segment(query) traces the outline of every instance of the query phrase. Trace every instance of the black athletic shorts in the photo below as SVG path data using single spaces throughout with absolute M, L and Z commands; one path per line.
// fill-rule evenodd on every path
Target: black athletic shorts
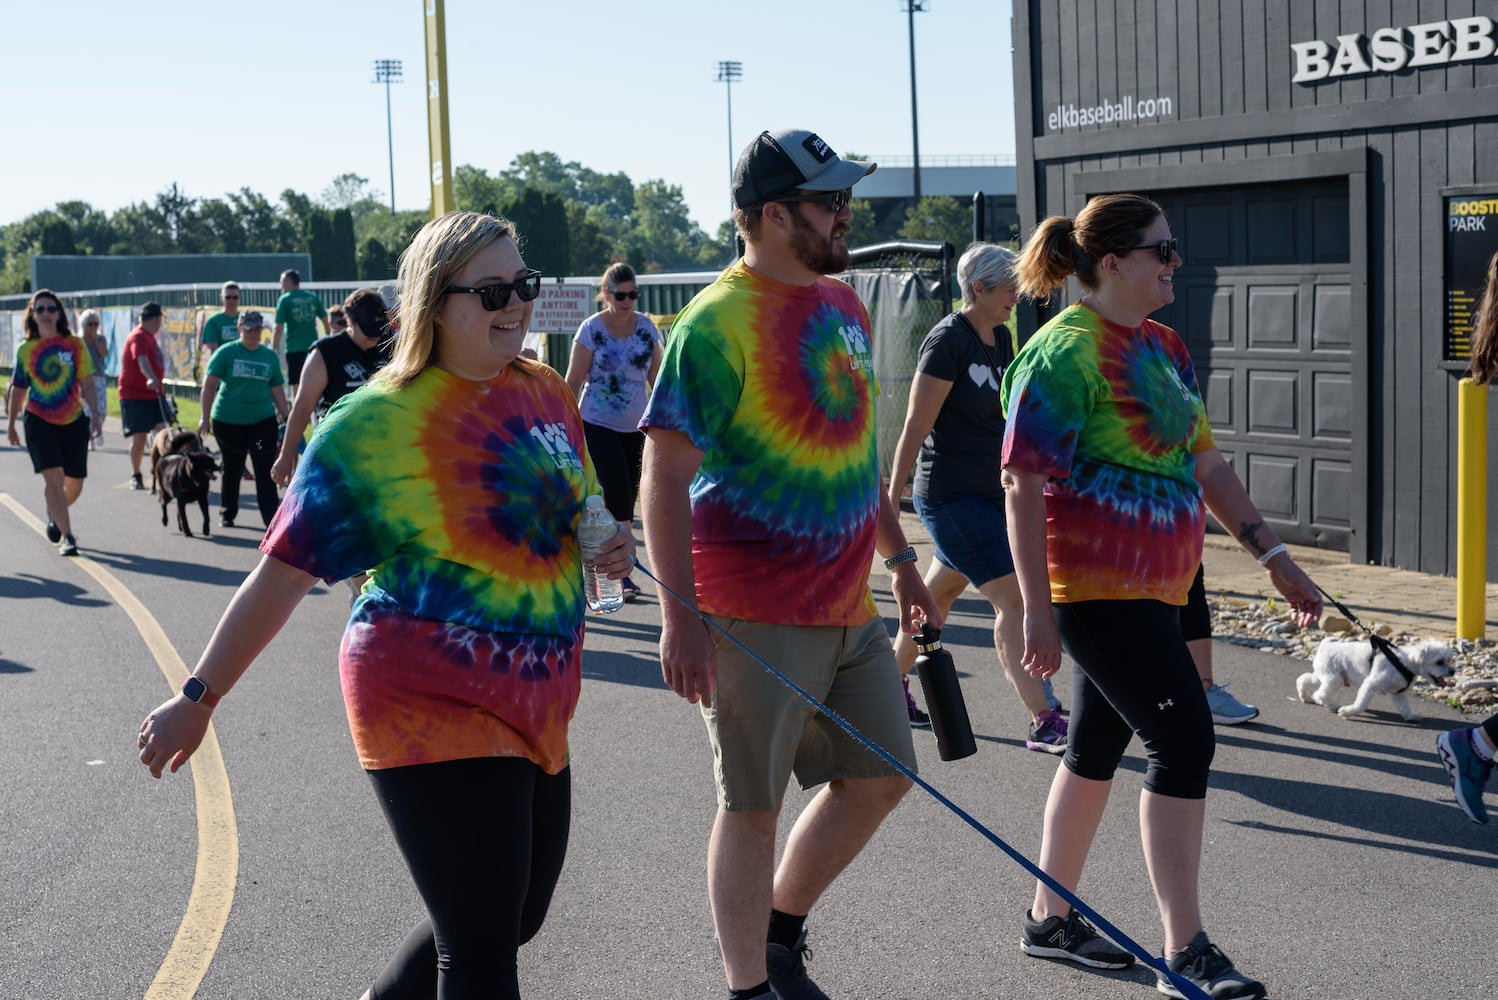
M 45 469 L 61 467 L 66 477 L 80 479 L 86 478 L 88 447 L 90 436 L 90 420 L 86 413 L 66 425 L 54 424 L 32 413 L 26 412 L 24 424 L 26 444 L 35 472 L 40 473 Z

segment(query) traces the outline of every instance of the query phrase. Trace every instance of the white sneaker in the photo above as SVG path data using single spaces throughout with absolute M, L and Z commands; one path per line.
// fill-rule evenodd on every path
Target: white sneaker
M 1226 686 L 1213 683 L 1206 691 L 1206 695 L 1214 724 L 1233 725 L 1251 721 L 1259 715 L 1259 709 L 1255 706 L 1240 702 L 1226 690 Z

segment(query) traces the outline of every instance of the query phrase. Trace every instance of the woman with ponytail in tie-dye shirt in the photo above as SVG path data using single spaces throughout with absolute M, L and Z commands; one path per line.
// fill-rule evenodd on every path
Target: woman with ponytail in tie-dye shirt
M 1042 678 L 1057 672 L 1063 648 L 1075 663 L 1068 747 L 1046 802 L 1039 866 L 1075 893 L 1122 754 L 1136 733 L 1149 758 L 1139 808 L 1144 853 L 1164 927 L 1165 954 L 1172 969 L 1220 1000 L 1263 998 L 1263 985 L 1239 972 L 1203 931 L 1198 884 L 1208 774 L 1215 747 L 1211 712 L 1177 619 L 1201 558 L 1206 507 L 1264 567 L 1302 626 L 1318 618 L 1322 599 L 1261 516 L 1213 442 L 1189 353 L 1174 331 L 1146 317 L 1174 299 L 1173 278 L 1182 261 L 1160 206 L 1138 195 L 1095 197 L 1076 217 L 1045 219 L 1023 251 L 1016 271 L 1022 296 L 1047 300 L 1075 273 L 1086 293 L 1034 334 L 1005 374 L 1006 430 L 1002 458 L 1008 529 L 1024 602 L 1024 668 Z M 1100 937 L 1062 898 L 1041 883 L 1021 933 L 1026 954 L 1114 970 L 1132 964 L 1133 956 Z M 1180 997 L 1175 986 L 1161 978 L 1160 991 Z
M 72 333 L 61 300 L 49 289 L 40 289 L 30 298 L 24 316 L 26 339 L 18 348 L 7 398 L 7 436 L 12 447 L 20 444 L 15 421 L 25 407 L 26 444 L 35 472 L 43 476 L 45 501 L 48 515 L 47 536 L 65 557 L 78 554 L 68 509 L 79 498 L 87 473 L 87 453 L 91 432 L 82 394 L 95 370 L 84 342 Z
M 340 672 L 354 744 L 431 917 L 415 926 L 366 997 L 518 998 L 517 951 L 541 926 L 563 861 L 571 816 L 567 730 L 579 693 L 585 605 L 576 528 L 586 497 L 597 489 L 577 410 L 563 379 L 549 367 L 519 357 L 541 276 L 525 267 L 509 222 L 475 213 L 453 213 L 423 226 L 401 259 L 400 337 L 392 362 L 365 388 L 340 400 L 320 424 L 261 546 L 264 558 L 236 594 L 183 692 L 151 713 L 140 730 L 141 758 L 154 774 L 179 767 L 200 743 L 212 705 L 229 690 L 318 579 L 331 582 L 368 571 L 369 577 L 353 607 L 340 652 Z M 600 571 L 621 579 L 633 566 L 633 537 L 623 527 L 596 561 Z

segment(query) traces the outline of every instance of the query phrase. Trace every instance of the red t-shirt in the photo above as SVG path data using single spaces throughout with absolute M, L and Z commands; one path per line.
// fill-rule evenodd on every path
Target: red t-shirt
M 118 383 L 119 398 L 123 400 L 156 400 L 161 394 L 150 388 L 145 376 L 140 367 L 139 359 L 143 357 L 147 359 L 158 381 L 164 379 L 164 360 L 155 336 L 138 325 L 129 335 L 124 346 Z

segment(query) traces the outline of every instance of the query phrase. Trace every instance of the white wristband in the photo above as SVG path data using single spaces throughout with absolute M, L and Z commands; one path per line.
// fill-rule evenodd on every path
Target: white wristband
M 1273 547 L 1258 557 L 1258 561 L 1261 567 L 1266 567 L 1271 560 L 1278 555 L 1287 551 L 1286 545 L 1282 543 Z

